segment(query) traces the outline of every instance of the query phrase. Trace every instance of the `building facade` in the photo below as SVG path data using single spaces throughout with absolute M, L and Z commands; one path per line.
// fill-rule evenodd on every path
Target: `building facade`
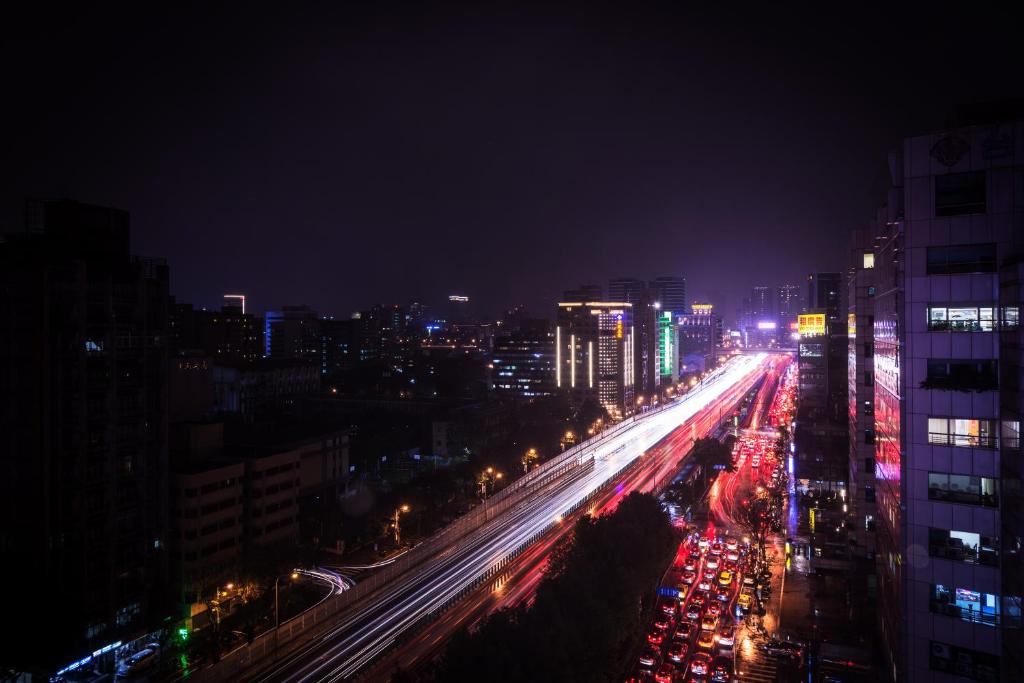
M 695 372 L 702 372 L 715 366 L 722 347 L 723 339 L 723 326 L 721 316 L 715 312 L 712 304 L 702 303 L 694 303 L 691 312 L 677 316 L 680 373 Z
M 134 258 L 129 254 L 129 217 L 126 211 L 68 201 L 41 201 L 28 204 L 27 231 L 0 244 L 0 387 L 0 469 L 0 515 L 11 523 L 0 525 L 0 556 L 9 592 L 6 604 L 18 624 L 5 636 L 0 656 L 7 665 L 29 664 L 59 667 L 114 642 L 143 634 L 151 619 L 160 615 L 167 577 L 167 338 L 168 268 L 164 262 Z
M 540 320 L 531 325 L 520 325 L 519 329 L 503 332 L 495 337 L 491 356 L 493 389 L 500 395 L 519 397 L 525 399 L 552 395 L 555 390 L 555 336 L 547 320 Z
M 1019 680 L 1023 677 L 1019 602 L 1022 596 L 1020 467 L 1021 333 L 1019 324 L 1021 267 L 1024 239 L 1024 120 L 1010 123 L 969 127 L 906 139 L 893 169 L 894 187 L 902 187 L 902 206 L 881 229 L 874 256 L 876 285 L 874 329 L 878 572 L 883 596 L 882 629 L 892 656 L 892 677 L 908 681 Z
M 873 369 L 874 365 L 874 299 L 876 292 L 874 276 L 874 245 L 875 225 L 867 224 L 852 233 L 851 260 L 848 283 L 847 378 L 847 403 L 849 470 L 848 499 L 851 510 L 848 517 L 852 538 L 855 542 L 853 555 L 857 560 L 873 561 L 875 549 L 876 492 L 875 487 L 875 438 Z M 878 220 L 886 220 L 881 213 Z
M 686 281 L 684 277 L 678 276 L 660 276 L 649 282 L 649 289 L 652 293 L 653 299 L 661 304 L 661 311 L 669 311 L 676 315 L 685 313 L 689 311 L 686 295 Z
M 555 383 L 558 390 L 567 391 L 575 404 L 589 399 L 596 400 L 615 421 L 632 413 L 634 409 L 634 334 L 631 303 L 626 302 L 566 302 L 558 304 L 555 334 Z

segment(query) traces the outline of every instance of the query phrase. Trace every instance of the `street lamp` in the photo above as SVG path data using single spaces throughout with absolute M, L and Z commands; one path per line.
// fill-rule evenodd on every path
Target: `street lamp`
M 404 504 L 394 510 L 393 523 L 395 542 L 396 546 L 400 544 L 400 514 L 409 512 L 411 506 Z
M 524 455 L 522 459 L 522 463 L 524 468 L 524 473 L 529 471 L 530 464 L 538 460 L 539 456 L 536 448 L 531 447 Z
M 279 582 L 281 577 L 279 576 L 275 578 L 274 589 L 274 623 L 275 659 L 277 654 L 278 642 L 279 618 Z M 293 571 L 290 575 L 290 578 L 293 582 L 299 578 L 299 572 Z
M 503 478 L 503 473 L 497 471 L 492 467 L 488 466 L 485 471 L 481 473 L 478 483 L 479 483 L 482 497 L 486 498 L 487 494 L 492 490 L 497 481 Z

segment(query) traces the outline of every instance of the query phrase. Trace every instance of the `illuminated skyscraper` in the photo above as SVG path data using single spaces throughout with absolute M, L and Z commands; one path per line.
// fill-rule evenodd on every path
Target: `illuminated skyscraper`
M 557 321 L 555 332 L 555 381 L 557 389 L 568 392 L 574 403 L 580 403 L 589 398 L 596 400 L 617 421 L 634 410 L 634 334 L 631 303 L 625 302 L 565 302 L 558 304 Z

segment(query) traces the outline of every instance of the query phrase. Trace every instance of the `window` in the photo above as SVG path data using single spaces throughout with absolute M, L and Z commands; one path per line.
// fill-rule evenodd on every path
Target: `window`
M 864 518 L 865 526 L 865 530 L 868 532 L 875 532 L 875 519 L 873 515 L 867 514 Z
M 1000 679 L 998 656 L 951 645 L 937 641 L 930 641 L 929 668 L 934 671 L 944 672 L 952 676 L 961 677 L 971 680 L 989 682 L 994 683 Z
M 972 390 L 976 391 L 993 390 L 998 388 L 998 378 L 997 361 L 993 359 L 985 360 L 961 360 L 929 359 L 927 365 L 927 376 L 921 387 L 932 389 L 959 390 L 963 391 Z
M 929 472 L 928 477 L 928 499 L 933 500 L 997 508 L 999 504 L 998 482 L 996 479 L 963 475 Z
M 994 242 L 984 244 L 960 245 L 927 248 L 926 274 L 930 275 L 996 272 L 996 246 Z
M 867 296 L 870 298 L 875 296 L 876 294 L 876 287 L 872 285 L 867 288 Z
M 873 386 L 873 371 L 864 371 L 864 384 L 867 388 Z
M 996 448 L 996 426 L 995 421 L 991 420 L 948 418 L 938 418 L 928 417 L 928 435 L 929 443 L 939 445 L 947 445 L 959 447 L 990 448 Z
M 864 498 L 865 502 L 871 503 L 875 503 L 875 491 L 874 487 L 870 485 L 866 485 L 864 488 Z
M 995 626 L 1000 624 L 1000 600 L 998 595 L 984 593 L 962 588 L 955 588 L 939 584 L 933 584 L 929 608 L 931 612 L 957 618 L 969 622 L 986 624 Z
M 865 444 L 875 444 L 875 429 L 865 429 L 864 432 L 865 440 Z
M 875 461 L 873 457 L 868 457 L 864 459 L 864 469 L 865 473 L 870 473 L 873 475 L 875 471 Z
M 999 566 L 999 540 L 979 535 L 975 532 L 957 531 L 934 528 L 929 528 L 929 555 L 955 561 L 988 566 Z
M 991 304 L 979 305 L 932 305 L 927 308 L 927 325 L 929 331 L 945 331 L 990 332 L 998 327 L 1008 330 L 1016 330 L 1019 324 L 1019 308 L 1015 306 L 1008 306 L 1001 309 Z
M 863 269 L 870 269 L 874 268 L 874 254 L 869 252 L 863 254 Z
M 864 356 L 867 358 L 872 358 L 874 354 L 873 353 L 874 348 L 873 346 L 873 342 L 865 342 L 864 347 Z
M 952 173 L 935 177 L 935 216 L 950 216 L 985 213 L 986 209 L 986 176 L 984 171 L 974 171 L 962 173 Z
M 865 400 L 863 403 L 863 415 L 868 416 L 874 416 L 873 400 Z
M 1002 433 L 1001 433 L 1003 448 L 1015 450 L 1020 448 L 1020 422 L 1015 420 L 1002 420 Z

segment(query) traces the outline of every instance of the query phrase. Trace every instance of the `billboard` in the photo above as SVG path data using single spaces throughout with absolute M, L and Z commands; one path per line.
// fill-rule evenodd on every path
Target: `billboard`
M 759 321 L 757 324 L 757 328 L 760 330 L 773 330 L 777 328 L 777 325 L 775 321 Z
M 813 314 L 800 314 L 798 317 L 798 331 L 800 335 L 805 336 L 825 335 L 825 314 L 821 313 Z

